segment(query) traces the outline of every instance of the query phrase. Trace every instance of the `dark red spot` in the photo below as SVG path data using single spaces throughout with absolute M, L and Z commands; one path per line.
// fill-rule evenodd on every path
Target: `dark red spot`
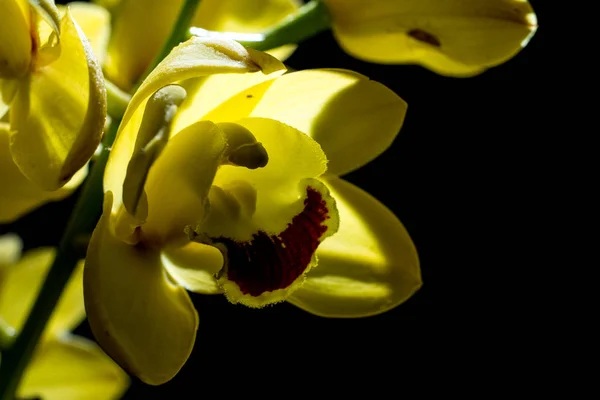
M 441 43 L 437 37 L 432 34 L 427 32 L 420 29 L 413 29 L 408 32 L 408 35 L 415 39 L 420 41 L 431 45 L 435 47 L 441 47 Z
M 327 228 L 324 222 L 329 218 L 326 203 L 319 192 L 308 186 L 303 211 L 294 217 L 285 230 L 276 236 L 260 231 L 253 235 L 252 241 L 240 243 L 225 237 L 214 238 L 214 242 L 225 244 L 227 251 L 227 278 L 238 285 L 242 293 L 257 296 L 263 293 L 285 288 L 289 286 L 304 273 Z

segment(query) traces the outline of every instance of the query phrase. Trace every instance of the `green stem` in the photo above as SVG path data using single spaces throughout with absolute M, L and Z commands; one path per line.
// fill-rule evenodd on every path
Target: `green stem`
M 297 44 L 323 31 L 330 29 L 331 25 L 331 19 L 326 5 L 320 0 L 311 0 L 279 23 L 266 31 L 262 33 L 215 32 L 196 27 L 190 28 L 189 33 L 192 36 L 207 37 L 224 37 L 235 40 L 245 46 L 264 51 L 272 49 L 288 44 Z
M 102 184 L 104 169 L 108 159 L 109 151 L 119 126 L 120 120 L 114 120 L 103 140 L 101 153 L 96 159 L 92 167 L 88 178 L 78 199 L 58 248 L 57 255 L 47 275 L 41 290 L 33 306 L 22 330 L 17 337 L 10 349 L 2 354 L 2 362 L 0 366 L 0 400 L 13 400 L 21 378 L 60 296 L 79 260 L 80 256 L 74 248 L 75 239 L 80 235 L 91 232 L 94 228 L 101 213 L 103 197 L 103 188 Z
M 200 1 L 201 0 L 184 0 L 184 2 L 177 18 L 177 20 L 171 33 L 160 52 L 142 75 L 135 87 L 134 92 L 154 69 L 171 51 L 174 47 L 178 45 L 187 38 L 187 33 Z
M 105 79 L 105 84 L 107 92 L 107 111 L 109 115 L 113 118 L 118 118 L 119 120 L 123 116 L 131 98 L 131 95 L 117 87 L 115 84 Z

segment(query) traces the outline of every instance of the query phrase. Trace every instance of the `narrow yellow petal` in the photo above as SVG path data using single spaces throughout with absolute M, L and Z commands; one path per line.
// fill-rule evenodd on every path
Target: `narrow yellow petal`
M 42 344 L 36 352 L 32 361 L 26 370 L 17 392 L 18 398 L 41 398 L 45 400 L 116 400 L 121 398 L 129 384 L 129 377 L 93 342 L 81 337 L 68 335 Z
M 406 102 L 385 86 L 353 71 L 324 69 L 293 72 L 282 76 L 273 81 L 268 81 L 246 89 L 234 96 L 203 117 L 216 122 L 225 121 L 235 121 L 246 116 L 269 118 L 289 125 L 309 135 L 319 143 L 329 159 L 328 170 L 331 174 L 341 175 L 361 167 L 375 158 L 388 148 L 398 133 L 403 123 L 407 107 Z
M 112 191 L 114 195 L 113 213 L 117 211 L 122 203 L 122 189 L 126 170 L 134 150 L 136 137 L 141 124 L 146 102 L 150 96 L 163 87 L 186 79 L 202 77 L 214 74 L 238 74 L 261 71 L 266 74 L 286 69 L 284 65 L 274 57 L 266 56 L 257 57 L 255 52 L 250 52 L 236 42 L 228 40 L 220 40 L 193 38 L 175 47 L 172 51 L 153 71 L 146 79 L 132 98 L 122 120 L 106 169 L 104 184 L 105 191 Z M 174 135 L 178 131 L 173 130 Z
M 305 284 L 288 299 L 289 302 L 307 311 L 320 316 L 345 318 L 362 317 L 382 313 L 401 304 L 416 292 L 422 285 L 418 257 L 414 246 L 406 230 L 394 214 L 378 201 L 357 187 L 339 178 L 328 177 L 325 181 L 337 203 L 340 216 L 340 227 L 338 233 L 325 240 L 317 250 L 318 265 L 309 272 Z
M 378 0 L 366 2 L 359 0 L 324 0 L 332 16 L 334 33 L 339 43 L 349 54 L 366 61 L 389 64 L 420 64 L 440 74 L 461 77 L 474 75 L 508 60 L 518 53 L 527 43 L 537 28 L 537 22 L 530 4 L 524 0 L 406 0 L 400 1 Z
M 111 28 L 110 23 L 110 13 L 104 8 L 91 3 L 77 2 L 70 2 L 68 6 L 73 17 L 76 22 L 81 28 L 87 38 L 99 64 L 102 64 L 106 55 Z M 64 14 L 66 7 L 61 10 Z
M 2 20 L 0 24 L 0 79 L 5 78 L 11 79 L 20 77 L 28 73 L 31 60 L 32 46 L 32 42 L 30 30 L 30 21 L 29 4 L 24 0 L 4 0 L 0 2 L 0 13 Z
M 80 169 L 86 164 L 95 151 L 101 139 L 106 115 L 106 96 L 101 70 L 84 35 L 67 12 L 61 21 L 61 52 L 59 58 L 21 81 L 15 98 L 11 104 L 10 117 L 12 135 L 11 140 L 11 151 L 16 164 L 27 177 L 45 190 L 55 190 L 61 187 Z
M 67 184 L 60 189 L 55 191 L 47 191 L 43 190 L 25 177 L 14 162 L 12 156 L 9 143 L 10 137 L 8 124 L 0 123 L 0 172 L 0 187 L 4 188 L 2 195 L 0 197 L 0 223 L 9 223 L 19 218 L 34 209 L 48 202 L 62 199 L 70 195 L 80 184 L 84 179 L 87 173 L 87 167 L 85 167 L 76 174 L 73 177 Z
M 124 368 L 146 383 L 156 385 L 170 380 L 181 368 L 189 356 L 194 344 L 198 322 L 198 316 L 185 289 L 173 283 L 162 267 L 159 249 L 128 245 L 113 237 L 108 227 L 113 193 L 109 192 L 105 196 L 104 212 L 93 234 L 88 250 L 84 272 L 84 290 L 86 310 L 89 322 L 95 337 L 104 350 Z

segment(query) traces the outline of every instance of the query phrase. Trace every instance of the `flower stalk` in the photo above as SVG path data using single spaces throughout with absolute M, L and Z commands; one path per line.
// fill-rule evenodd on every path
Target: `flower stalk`
M 265 51 L 289 44 L 296 44 L 310 38 L 323 31 L 330 29 L 331 25 L 331 19 L 326 5 L 320 0 L 311 0 L 289 16 L 273 27 L 262 33 L 217 32 L 207 30 L 197 27 L 193 27 L 189 29 L 189 36 L 212 37 L 223 37 L 234 40 L 247 47 L 253 48 L 257 50 Z
M 93 230 L 102 210 L 103 189 L 102 184 L 104 170 L 109 154 L 109 149 L 116 135 L 120 121 L 113 121 L 102 143 L 102 152 L 96 159 L 91 169 L 90 175 L 79 197 L 58 248 L 57 254 L 38 296 L 21 331 L 18 335 L 9 349 L 3 353 L 2 362 L 0 366 L 0 400 L 13 400 L 21 378 L 31 358 L 39 340 L 64 288 L 76 266 L 79 260 L 79 253 L 75 247 L 76 238 Z
M 93 231 L 102 212 L 103 192 L 103 177 L 110 150 L 129 100 L 129 96 L 121 91 L 113 84 L 108 81 L 107 88 L 110 114 L 113 120 L 103 139 L 101 152 L 94 160 L 89 176 L 77 201 L 59 245 L 56 257 L 50 269 L 38 296 L 21 331 L 14 340 L 7 335 L 2 345 L 9 345 L 7 350 L 2 353 L 2 362 L 0 366 L 0 400 L 13 400 L 20 381 L 48 321 L 65 287 L 81 256 L 77 248 L 79 238 Z M 193 16 L 200 0 L 186 0 L 180 12 L 171 34 L 159 54 L 140 81 L 159 64 L 172 48 L 184 40 Z

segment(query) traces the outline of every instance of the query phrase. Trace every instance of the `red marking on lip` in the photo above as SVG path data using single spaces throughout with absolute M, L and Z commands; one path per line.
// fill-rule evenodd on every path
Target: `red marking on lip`
M 270 235 L 262 231 L 257 232 L 249 242 L 237 242 L 229 238 L 224 237 L 214 238 L 213 242 L 222 243 L 227 249 L 227 278 L 238 285 L 242 293 L 254 296 L 288 287 L 305 272 L 324 234 L 328 228 L 324 223 L 329 218 L 327 205 L 320 192 L 308 186 L 303 211 L 294 217 L 285 230 L 278 235 Z

